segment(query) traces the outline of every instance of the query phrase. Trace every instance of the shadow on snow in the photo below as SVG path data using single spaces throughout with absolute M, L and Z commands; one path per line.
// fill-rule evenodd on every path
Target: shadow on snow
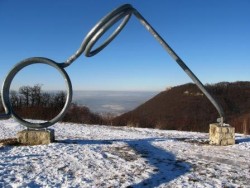
M 160 148 L 153 145 L 153 143 L 165 141 L 168 139 L 151 138 L 146 139 L 138 139 L 132 140 L 134 139 L 100 140 L 72 140 L 68 139 L 59 141 L 57 142 L 70 144 L 91 145 L 96 144 L 100 145 L 105 144 L 103 145 L 110 144 L 110 145 L 114 142 L 124 142 L 134 150 L 135 150 L 138 155 L 146 160 L 149 165 L 155 167 L 152 174 L 151 174 L 150 178 L 144 180 L 136 184 L 129 186 L 134 188 L 145 187 L 155 187 L 160 185 L 171 181 L 190 171 L 191 167 L 189 163 L 185 162 L 186 161 L 177 160 L 174 154 L 170 152 Z
M 244 137 L 240 136 L 242 137 L 237 137 L 235 138 L 236 144 L 242 143 L 245 142 L 250 142 L 250 137 Z

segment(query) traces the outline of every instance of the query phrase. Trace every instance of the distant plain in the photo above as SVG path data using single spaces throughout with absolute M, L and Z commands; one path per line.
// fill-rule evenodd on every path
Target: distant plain
M 141 104 L 145 102 L 160 92 L 158 91 L 74 91 L 73 96 L 73 102 L 78 104 L 79 105 L 83 105 L 87 107 L 92 111 L 96 113 L 103 114 L 111 113 L 115 115 L 118 115 L 126 112 L 132 110 Z

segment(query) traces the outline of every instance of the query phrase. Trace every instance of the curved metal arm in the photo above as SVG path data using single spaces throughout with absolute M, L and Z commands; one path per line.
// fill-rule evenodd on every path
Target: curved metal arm
M 220 104 L 214 99 L 201 82 L 189 68 L 166 42 L 155 30 L 146 20 L 140 13 L 129 4 L 126 4 L 119 7 L 111 12 L 97 23 L 93 28 L 87 35 L 79 49 L 79 50 L 66 61 L 65 64 L 70 64 L 78 57 L 84 52 L 87 57 L 91 56 L 96 54 L 106 47 L 119 33 L 123 28 L 126 24 L 131 16 L 132 12 L 136 16 L 142 24 L 153 36 L 163 47 L 169 54 L 185 72 L 205 95 L 213 105 L 219 113 L 220 117 L 218 120 L 222 126 L 225 119 L 225 115 L 223 110 Z M 97 48 L 91 52 L 91 50 L 94 45 L 98 40 L 106 31 L 123 17 L 125 17 L 121 23 L 117 28 L 104 43 Z
M 127 4 L 124 5 L 119 7 L 114 10 L 101 19 L 90 31 L 86 36 L 83 41 L 79 49 L 64 63 L 66 67 L 67 66 L 74 62 L 82 53 L 86 52 L 85 53 L 85 56 L 89 57 L 95 55 L 101 51 L 103 49 L 117 36 L 127 23 L 131 16 L 133 10 L 131 5 Z M 102 35 L 112 26 L 116 23 L 123 18 L 123 20 L 113 33 L 106 39 L 104 43 L 97 48 L 91 52 L 90 51 L 93 46 Z

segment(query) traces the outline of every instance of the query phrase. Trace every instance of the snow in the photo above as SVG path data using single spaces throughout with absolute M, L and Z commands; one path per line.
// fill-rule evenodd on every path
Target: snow
M 56 142 L 48 145 L 30 146 L 0 146 L 0 187 L 136 187 L 214 187 L 250 187 L 250 136 L 246 136 L 239 134 L 236 135 L 237 144 L 230 146 L 213 146 L 205 144 L 208 139 L 208 134 L 191 132 L 171 131 L 125 127 L 117 127 L 94 125 L 89 125 L 66 123 L 58 123 L 50 128 L 55 129 Z M 16 133 L 25 128 L 12 119 L 0 121 L 0 139 L 12 138 L 16 137 Z

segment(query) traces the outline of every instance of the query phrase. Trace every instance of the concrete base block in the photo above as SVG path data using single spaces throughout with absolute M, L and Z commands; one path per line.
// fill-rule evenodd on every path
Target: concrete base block
M 210 124 L 209 135 L 210 144 L 215 145 L 223 145 L 223 146 L 227 145 L 231 145 L 235 144 L 235 128 L 230 126 L 225 126 L 223 127 L 221 126 L 217 123 L 212 123 L 214 124 Z
M 17 133 L 17 137 L 18 141 L 20 144 L 29 145 L 45 145 L 54 142 L 55 138 L 54 134 L 54 130 L 24 130 L 22 131 Z

